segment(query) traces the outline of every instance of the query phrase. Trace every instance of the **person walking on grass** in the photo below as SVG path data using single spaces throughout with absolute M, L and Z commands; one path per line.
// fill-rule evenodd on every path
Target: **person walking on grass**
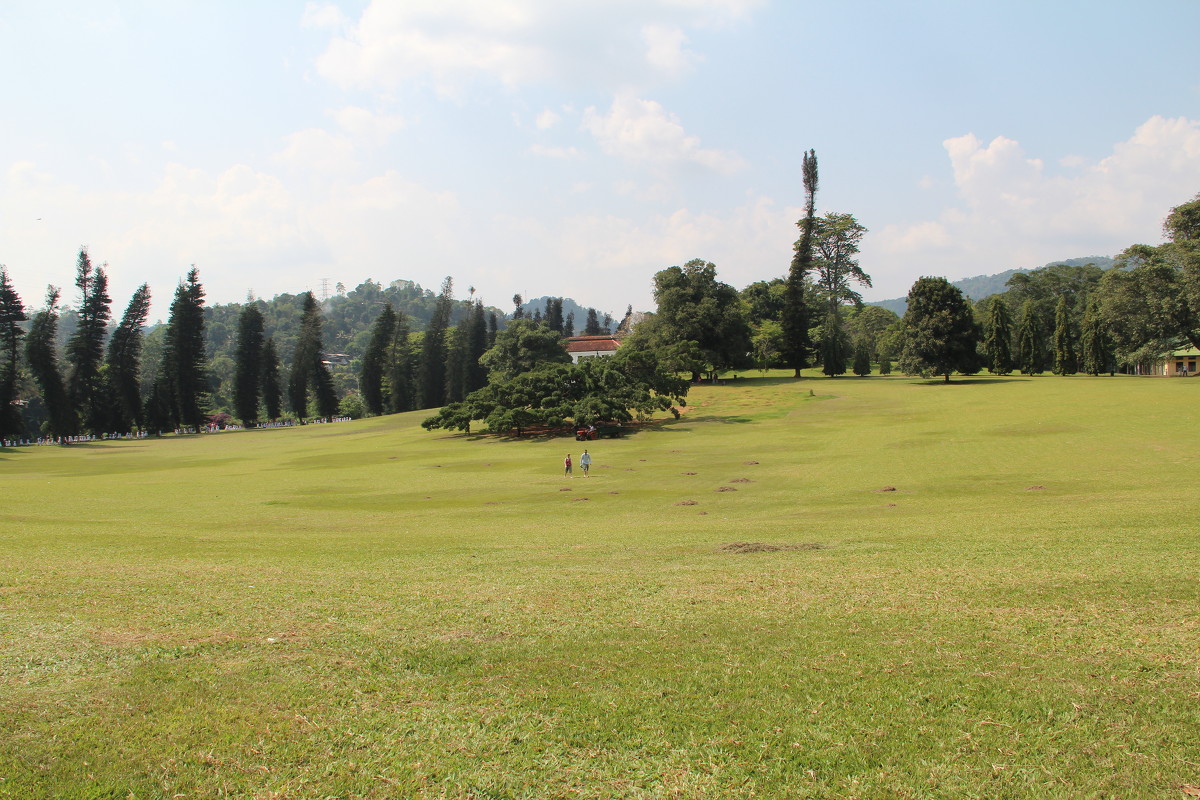
M 586 449 L 585 449 L 580 457 L 579 462 L 585 477 L 589 477 L 589 469 L 592 462 L 592 458 Z
M 572 476 L 572 463 L 571 456 L 568 452 L 564 461 L 564 474 L 567 476 Z

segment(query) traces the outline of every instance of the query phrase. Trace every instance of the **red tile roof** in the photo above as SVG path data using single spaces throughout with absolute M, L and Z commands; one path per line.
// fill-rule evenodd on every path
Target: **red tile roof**
M 612 352 L 617 350 L 620 344 L 618 339 L 611 335 L 599 335 L 595 336 L 579 336 L 569 338 L 566 343 L 566 349 L 568 353 L 590 352 Z

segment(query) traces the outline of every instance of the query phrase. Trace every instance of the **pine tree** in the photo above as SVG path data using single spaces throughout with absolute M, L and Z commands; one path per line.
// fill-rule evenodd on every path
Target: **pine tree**
M 1060 375 L 1071 375 L 1077 372 L 1074 335 L 1071 329 L 1070 315 L 1066 296 L 1059 298 L 1056 308 L 1055 317 L 1054 346 L 1055 354 L 1054 373 Z
M 801 371 L 808 363 L 808 355 L 811 345 L 808 332 L 810 321 L 805 296 L 806 279 L 813 266 L 813 235 L 815 220 L 815 196 L 818 186 L 818 167 L 814 149 L 804 155 L 802 170 L 806 198 L 804 219 L 798 223 L 802 230 L 802 236 L 796 243 L 787 281 L 784 308 L 781 320 L 784 334 L 784 356 L 789 366 L 794 369 L 795 377 L 800 377 Z
M 869 345 L 865 339 L 859 341 L 855 348 L 855 352 L 852 369 L 855 375 L 860 376 L 865 376 L 870 375 L 871 369 Z
M 107 324 L 111 314 L 111 299 L 107 292 L 108 281 L 103 267 L 93 268 L 86 249 L 81 249 L 77 262 L 76 284 L 80 292 L 80 304 L 78 312 L 78 327 L 66 344 L 66 358 L 71 367 L 66 384 L 68 396 L 82 420 L 84 429 L 98 434 L 103 427 L 105 419 L 104 382 L 101 373 Z
M 178 285 L 170 308 L 166 346 L 164 350 L 164 369 L 160 371 L 160 380 L 165 374 L 171 405 L 171 422 L 177 425 L 189 426 L 198 431 L 205 426 L 204 406 L 207 400 L 206 354 L 204 332 L 204 290 L 198 279 L 198 269 L 194 266 L 189 270 L 186 280 Z
M 265 321 L 258 304 L 252 301 L 246 304 L 239 317 L 239 328 L 235 356 L 234 410 L 246 428 L 258 425 L 260 401 L 262 395 L 263 351 L 265 340 Z
M 310 390 L 314 398 L 318 415 L 323 417 L 334 416 L 337 412 L 337 397 L 331 374 L 323 360 L 323 346 L 321 328 L 320 307 L 311 291 L 305 293 L 302 312 L 301 329 L 289 376 L 288 391 L 289 406 L 302 422 L 308 415 L 308 402 Z
M 360 377 L 360 390 L 367 412 L 376 415 L 383 415 L 385 407 L 384 381 L 388 366 L 388 356 L 396 328 L 396 315 L 390 303 L 387 303 L 374 324 L 369 344 L 363 356 Z
M 264 409 L 268 420 L 274 421 L 279 419 L 282 415 L 282 388 L 280 374 L 281 367 L 279 358 L 273 338 L 267 338 L 263 344 L 262 359 L 261 388 Z
M 575 331 L 574 312 L 570 311 L 566 316 L 564 320 L 562 333 L 565 338 L 570 338 L 575 336 Z
M 23 431 L 22 419 L 16 404 L 20 346 L 24 331 L 20 324 L 28 319 L 19 296 L 12 285 L 4 265 L 0 265 L 0 348 L 4 349 L 0 365 L 0 438 L 11 438 L 19 436 Z
M 387 354 L 385 406 L 388 413 L 396 413 L 412 410 L 416 407 L 417 397 L 413 378 L 414 359 L 407 316 L 402 312 L 397 312 L 395 330 Z
M 1037 375 L 1044 371 L 1045 367 L 1043 338 L 1037 314 L 1031 302 L 1027 302 L 1023 308 L 1021 325 L 1018 331 L 1017 350 L 1017 361 L 1023 375 Z
M 598 314 L 595 308 L 588 308 L 586 318 L 583 334 L 587 336 L 599 335 L 602 333 Z
M 1088 306 L 1084 315 L 1080 340 L 1080 352 L 1083 371 L 1091 375 L 1098 375 L 1103 372 L 1113 373 L 1115 369 L 1115 359 L 1112 341 L 1108 333 L 1107 326 L 1097 304 L 1093 303 Z
M 419 378 L 420 400 L 422 408 L 435 408 L 445 404 L 446 371 L 446 339 L 452 308 L 452 280 L 448 276 L 443 282 L 433 315 L 423 337 L 419 367 Z
M 468 394 L 484 387 L 487 383 L 487 372 L 479 360 L 488 348 L 488 327 L 482 300 L 476 300 L 471 311 L 467 335 L 467 362 L 466 389 Z
M 143 425 L 144 413 L 140 392 L 141 376 L 141 364 L 144 336 L 144 326 L 150 310 L 151 296 L 148 284 L 142 284 L 134 293 L 121 319 L 108 344 L 105 372 L 109 407 L 108 418 L 112 427 L 117 431 L 124 432 Z
M 827 311 L 821 337 L 822 372 L 827 376 L 832 377 L 845 374 L 847 357 L 847 342 L 840 315 L 836 310 Z
M 1011 374 L 1013 368 L 1011 322 L 1005 303 L 1000 297 L 992 297 L 987 326 L 987 332 L 984 346 L 988 361 L 988 368 L 991 373 L 999 375 Z
M 55 287 L 48 287 L 45 309 L 36 313 L 33 317 L 25 345 L 26 361 L 40 391 L 48 416 L 45 433 L 51 436 L 75 435 L 77 428 L 77 420 L 67 395 L 60 368 L 56 348 L 57 331 L 59 314 L 58 308 L 59 290 Z

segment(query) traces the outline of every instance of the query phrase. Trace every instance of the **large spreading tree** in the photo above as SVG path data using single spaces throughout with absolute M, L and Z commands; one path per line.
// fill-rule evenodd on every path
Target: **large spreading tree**
M 898 365 L 904 373 L 923 377 L 942 376 L 948 384 L 951 373 L 974 374 L 980 369 L 980 362 L 977 352 L 979 333 L 970 304 L 959 289 L 941 277 L 922 277 L 912 287 L 907 297 L 907 310 L 903 320 L 903 343 Z
M 684 342 L 694 342 L 703 361 L 704 368 L 711 373 L 726 369 L 743 367 L 752 364 L 752 347 L 750 326 L 743 311 L 738 292 L 730 286 L 717 280 L 715 264 L 694 258 L 682 266 L 673 266 L 654 275 L 654 295 L 658 308 L 650 328 L 654 347 L 669 346 Z M 700 368 L 693 370 L 692 380 L 700 380 Z

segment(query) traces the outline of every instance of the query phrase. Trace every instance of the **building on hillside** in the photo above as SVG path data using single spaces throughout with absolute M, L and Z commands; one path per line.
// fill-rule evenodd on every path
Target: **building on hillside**
M 328 366 L 347 366 L 351 364 L 351 359 L 349 355 L 341 353 L 326 353 L 322 355 L 322 362 Z
M 619 349 L 620 342 L 618 338 L 610 334 L 602 335 L 580 336 L 568 338 L 565 343 L 565 348 L 572 358 L 573 363 L 578 363 L 581 359 L 611 355 Z

